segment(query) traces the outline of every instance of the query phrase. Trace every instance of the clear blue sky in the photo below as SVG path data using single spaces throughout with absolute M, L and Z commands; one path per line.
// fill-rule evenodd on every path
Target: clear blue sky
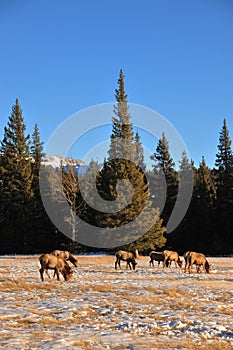
M 169 120 L 176 128 L 183 138 L 197 166 L 203 154 L 209 166 L 213 167 L 219 138 L 219 133 L 226 117 L 231 139 L 233 138 L 233 0 L 147 0 L 141 1 L 120 0 L 116 1 L 106 0 L 30 1 L 0 0 L 0 137 L 11 113 L 11 108 L 17 96 L 19 98 L 28 132 L 32 133 L 34 124 L 38 123 L 42 141 L 46 142 L 53 131 L 61 122 L 74 113 L 84 108 L 97 104 L 114 101 L 114 92 L 121 67 L 125 75 L 125 83 L 129 102 L 144 105 L 157 111 Z M 83 146 L 76 158 L 83 158 L 83 152 L 88 150 L 88 141 L 84 151 Z

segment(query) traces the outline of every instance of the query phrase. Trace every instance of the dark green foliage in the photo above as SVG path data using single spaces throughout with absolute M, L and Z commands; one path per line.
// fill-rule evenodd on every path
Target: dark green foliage
M 166 201 L 165 206 L 161 214 L 161 218 L 164 220 L 164 224 L 166 225 L 172 212 L 176 200 L 178 187 L 177 178 L 177 173 L 175 170 L 175 164 L 171 156 L 170 156 L 168 140 L 166 138 L 164 132 L 158 142 L 155 153 L 150 157 L 154 162 L 153 166 L 154 176 L 153 180 L 154 180 L 153 184 L 156 189 L 155 202 L 164 195 L 164 191 L 166 190 Z M 162 180 L 163 176 L 165 176 L 166 185 L 164 188 L 164 184 Z
M 146 165 L 144 161 L 144 151 L 140 140 L 141 138 L 138 132 L 136 132 L 135 137 L 135 161 L 136 163 L 144 173 L 146 169 Z
M 131 237 L 135 237 L 134 233 L 138 230 L 146 233 L 145 227 L 151 227 L 150 223 L 154 220 L 158 223 L 150 229 L 150 240 L 155 246 L 157 240 L 161 240 L 165 231 L 159 218 L 158 209 L 153 208 L 150 198 L 148 184 L 144 172 L 145 168 L 143 150 L 140 141 L 140 137 L 138 133 L 134 136 L 128 105 L 124 84 L 124 76 L 121 69 L 118 81 L 119 88 L 117 89 L 115 95 L 117 104 L 114 108 L 114 116 L 112 120 L 113 125 L 112 130 L 110 148 L 108 152 L 109 156 L 104 165 L 102 170 L 99 175 L 97 184 L 98 190 L 101 196 L 106 202 L 106 208 L 111 201 L 117 201 L 117 207 L 114 212 L 98 214 L 96 218 L 98 226 L 111 228 L 124 226 L 132 222 L 143 212 L 143 215 L 140 222 L 137 222 L 137 228 L 131 231 L 129 229 L 123 238 L 122 236 L 122 242 L 130 241 Z M 145 234 L 144 240 L 147 241 Z
M 219 137 L 218 151 L 214 170 L 208 167 L 203 156 L 197 169 L 189 159 L 184 151 L 178 169 L 170 155 L 168 142 L 163 132 L 152 158 L 154 161 L 153 170 L 146 171 L 143 150 L 138 132 L 134 136 L 124 85 L 124 74 L 120 71 L 114 113 L 110 147 L 108 155 L 101 170 L 95 160 L 91 162 L 84 176 L 77 178 L 73 168 L 56 170 L 40 164 L 44 155 L 39 129 L 36 124 L 31 139 L 27 133 L 19 101 L 16 101 L 6 127 L 0 149 L 0 253 L 34 253 L 49 252 L 56 248 L 79 252 L 94 250 L 99 250 L 80 245 L 77 241 L 87 233 L 84 223 L 105 228 L 121 227 L 135 220 L 143 212 L 143 219 L 137 222 L 135 229 L 139 229 L 143 235 L 129 243 L 132 232 L 126 232 L 122 240 L 122 248 L 131 250 L 138 249 L 141 254 L 147 254 L 152 250 L 161 250 L 165 248 L 176 250 L 181 254 L 189 249 L 210 254 L 233 254 L 233 157 L 229 133 L 225 118 Z M 190 179 L 189 172 L 193 174 L 193 191 L 190 205 L 182 221 L 174 231 L 166 235 L 166 225 L 178 196 L 178 181 L 182 179 L 179 193 L 185 190 L 185 186 Z M 70 228 L 70 238 L 64 236 L 50 220 L 42 202 L 40 190 L 42 190 L 45 199 L 50 198 L 54 215 L 60 216 L 65 203 L 66 205 L 65 225 Z M 166 202 L 161 217 L 159 210 L 159 198 L 164 195 L 164 178 L 166 182 Z M 118 210 L 112 213 L 107 210 L 110 203 L 117 200 Z M 148 224 L 149 230 L 143 231 Z M 156 220 L 151 226 L 152 218 Z M 62 172 L 62 187 L 60 178 Z
M 40 252 L 44 250 L 54 249 L 56 246 L 54 231 L 56 230 L 48 218 L 40 199 L 39 186 L 39 170 L 40 160 L 43 155 L 42 148 L 42 143 L 40 143 L 38 126 L 33 135 L 32 145 L 30 154 L 30 137 L 27 133 L 25 136 L 26 128 L 18 98 L 16 102 L 12 109 L 12 113 L 4 130 L 4 137 L 1 143 L 0 170 L 0 227 L 1 253 L 23 253 Z
M 213 211 L 215 200 L 215 190 L 211 175 L 211 170 L 207 167 L 204 156 L 197 170 L 192 164 L 187 163 L 186 157 L 184 158 L 180 165 L 180 169 L 179 173 L 181 177 L 182 170 L 185 164 L 189 167 L 192 166 L 193 178 L 193 190 L 191 202 L 184 218 L 180 224 L 171 235 L 168 239 L 168 244 L 172 245 L 172 247 L 182 253 L 187 250 L 214 252 L 214 241 L 213 241 L 215 229 Z
M 4 130 L 4 137 L 1 143 L 0 172 L 1 176 L 0 199 L 1 232 L 3 233 L 4 237 L 3 241 L 6 246 L 11 244 L 17 249 L 18 247 L 27 245 L 28 223 L 31 202 L 32 204 L 33 196 L 32 186 L 33 176 L 31 166 L 29 147 L 29 135 L 25 135 L 26 126 L 25 126 L 20 105 L 17 98 L 16 102 L 12 109 L 12 112 L 7 125 Z
M 229 133 L 226 122 L 226 119 L 224 119 L 222 130 L 221 129 L 220 134 L 218 148 L 218 152 L 216 155 L 216 160 L 215 164 L 216 168 L 214 171 L 214 176 L 216 188 L 216 211 L 217 215 L 216 220 L 216 226 L 221 228 L 220 232 L 217 235 L 220 241 L 219 245 L 228 247 L 229 251 L 232 251 L 233 247 L 233 231 L 232 233 L 233 218 L 233 155 L 231 147 L 231 140 L 229 136 Z

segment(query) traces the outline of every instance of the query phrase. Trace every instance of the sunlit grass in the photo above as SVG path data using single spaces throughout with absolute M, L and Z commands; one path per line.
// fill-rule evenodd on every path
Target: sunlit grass
M 56 339 L 55 333 L 62 334 L 65 339 L 70 337 L 68 346 L 80 349 L 107 349 L 108 338 L 112 349 L 128 349 L 130 344 L 132 349 L 168 349 L 209 350 L 232 349 L 229 342 L 214 336 L 207 340 L 200 333 L 197 341 L 186 336 L 170 340 L 161 324 L 173 320 L 180 320 L 188 327 L 192 327 L 194 318 L 203 322 L 214 321 L 217 314 L 224 318 L 233 316 L 232 303 L 232 282 L 222 283 L 221 269 L 233 271 L 233 263 L 222 260 L 222 266 L 217 259 L 213 259 L 212 265 L 217 272 L 207 275 L 203 273 L 198 276 L 194 273 L 190 276 L 175 268 L 164 270 L 160 267 L 149 268 L 149 257 L 140 257 L 137 271 L 126 271 L 124 263 L 121 270 L 114 270 L 115 256 L 79 256 L 79 267 L 73 268 L 75 272 L 70 281 L 66 282 L 46 278 L 44 283 L 40 281 L 38 257 L 2 258 L 0 268 L 1 276 L 0 291 L 1 301 L 5 306 L 6 314 L 1 313 L 0 321 L 4 328 L 0 342 L 0 347 L 5 348 L 23 332 L 22 344 L 17 347 L 27 349 L 40 347 L 41 342 L 48 342 L 48 348 Z M 136 324 L 135 329 L 127 329 L 121 330 L 118 326 L 123 319 Z M 140 322 L 148 324 L 149 329 L 146 333 L 143 328 L 137 327 Z M 77 329 L 73 338 L 70 335 L 73 329 Z

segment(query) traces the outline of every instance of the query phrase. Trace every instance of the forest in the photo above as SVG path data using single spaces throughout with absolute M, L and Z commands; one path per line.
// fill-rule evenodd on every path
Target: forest
M 222 128 L 219 132 L 219 140 L 214 168 L 209 168 L 203 155 L 197 168 L 184 151 L 179 164 L 175 164 L 170 154 L 169 143 L 164 132 L 159 140 L 151 157 L 153 164 L 152 169 L 147 169 L 144 159 L 143 149 L 139 132 L 134 133 L 125 90 L 123 71 L 120 71 L 117 88 L 115 92 L 116 104 L 113 111 L 112 130 L 108 154 L 101 169 L 95 160 L 91 161 L 84 175 L 78 177 L 73 167 L 64 167 L 62 162 L 58 170 L 41 164 L 45 156 L 44 144 L 40 137 L 39 125 L 35 125 L 32 135 L 27 133 L 20 101 L 16 100 L 4 131 L 0 146 L 0 254 L 31 254 L 51 251 L 55 249 L 69 250 L 76 253 L 103 250 L 112 251 L 120 247 L 111 247 L 110 241 L 107 248 L 101 249 L 101 242 L 107 239 L 104 235 L 96 247 L 83 244 L 88 234 L 85 223 L 97 227 L 108 229 L 123 226 L 135 220 L 146 206 L 147 208 L 142 220 L 136 223 L 144 234 L 131 241 L 130 232 L 125 233 L 120 246 L 129 249 L 138 249 L 141 254 L 146 254 L 150 251 L 168 249 L 175 250 L 182 254 L 187 250 L 199 251 L 211 255 L 229 255 L 233 253 L 233 156 L 230 137 L 226 119 L 224 119 Z M 179 179 L 187 172 L 192 173 L 193 187 L 191 202 L 183 219 L 171 233 L 166 233 L 166 227 L 178 197 Z M 96 186 L 98 193 L 106 203 L 116 199 L 118 194 L 116 188 L 118 180 L 129 180 L 134 190 L 131 202 L 122 208 L 124 202 L 132 187 L 125 186 L 118 210 L 112 213 L 95 209 L 96 194 L 90 184 L 90 179 L 93 173 L 97 173 Z M 54 204 L 53 208 L 57 216 L 62 208 L 65 200 L 70 210 L 63 220 L 70 233 L 69 237 L 53 223 L 45 209 L 41 196 L 41 190 L 44 198 L 49 198 Z M 166 198 L 165 205 L 160 212 L 158 201 L 161 191 L 161 172 L 166 178 Z M 88 204 L 80 191 L 81 184 L 89 198 Z M 42 175 L 48 185 L 41 189 L 40 182 Z M 59 185 L 60 173 L 62 176 L 62 189 Z M 150 226 L 151 216 L 156 219 Z M 145 227 L 150 227 L 146 232 Z

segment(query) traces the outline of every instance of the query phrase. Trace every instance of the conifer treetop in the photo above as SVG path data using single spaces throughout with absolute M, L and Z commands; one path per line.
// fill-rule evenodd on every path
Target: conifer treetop
M 216 154 L 216 158 L 215 165 L 220 171 L 224 171 L 228 172 L 228 171 L 233 169 L 233 156 L 231 146 L 231 141 L 228 128 L 227 129 L 226 119 L 224 119 L 223 124 L 223 126 L 220 132 L 218 148 L 218 153 Z
M 124 76 L 122 70 L 120 71 L 118 82 L 118 89 L 115 89 L 115 96 L 117 103 L 114 107 L 114 115 L 112 119 L 112 133 L 110 137 L 111 141 L 110 148 L 108 152 L 109 156 L 109 159 L 119 158 L 120 159 L 124 158 L 134 160 L 135 149 L 133 127 L 131 121 L 131 116 L 129 112 L 129 108 L 127 100 L 127 95 L 125 92 L 124 80 Z

